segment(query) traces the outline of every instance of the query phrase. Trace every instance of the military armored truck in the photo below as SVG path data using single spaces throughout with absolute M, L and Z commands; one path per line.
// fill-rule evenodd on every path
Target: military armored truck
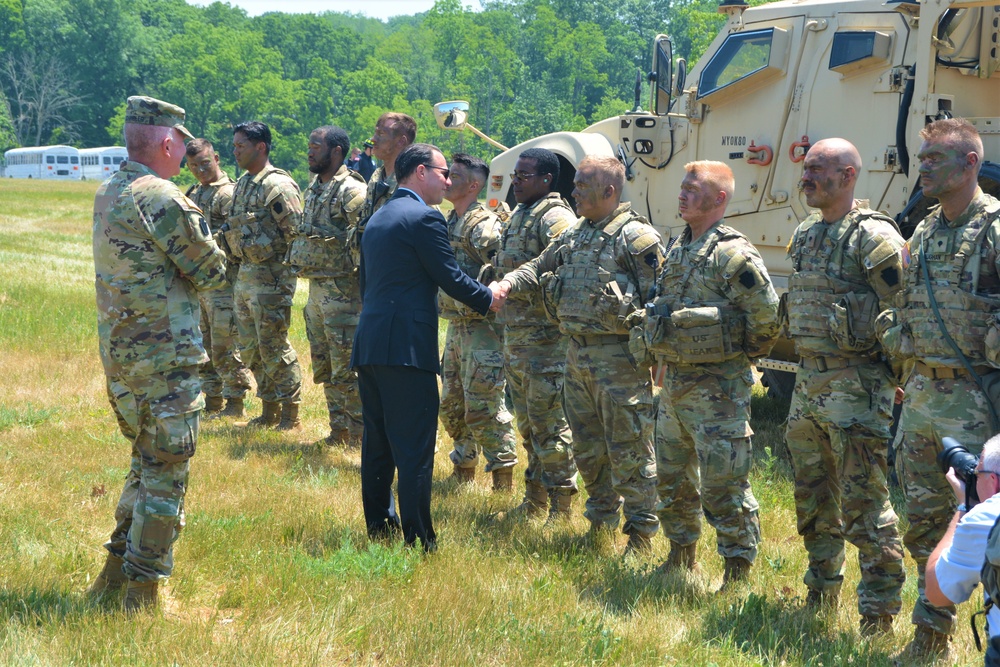
M 736 193 L 728 207 L 727 222 L 747 234 L 760 250 L 778 291 L 784 290 L 791 267 L 785 249 L 797 224 L 810 212 L 798 187 L 804 156 L 812 142 L 829 137 L 845 137 L 859 148 L 864 162 L 855 195 L 895 218 L 907 237 L 932 203 L 921 196 L 918 181 L 919 130 L 933 119 L 962 116 L 979 128 L 987 157 L 980 179 L 985 191 L 1000 196 L 1000 5 L 981 1 L 785 0 L 751 8 L 736 1 L 720 5 L 719 11 L 727 14 L 727 23 L 689 74 L 683 60 L 674 61 L 669 38 L 661 34 L 654 42 L 650 111 L 637 110 L 596 123 L 580 132 L 559 132 L 535 138 L 507 150 L 492 161 L 487 196 L 490 205 L 514 204 L 510 178 L 517 156 L 528 147 L 545 147 L 559 155 L 563 168 L 558 189 L 568 198 L 576 166 L 585 155 L 617 155 L 627 167 L 624 197 L 667 238 L 677 235 L 684 224 L 677 213 L 677 196 L 685 162 L 716 159 L 730 165 L 736 176 Z M 778 344 L 771 358 L 757 362 L 772 389 L 783 395 L 791 391 L 796 365 L 791 343 Z M 468 103 L 450 102 L 436 106 L 440 126 L 460 129 L 466 125 Z

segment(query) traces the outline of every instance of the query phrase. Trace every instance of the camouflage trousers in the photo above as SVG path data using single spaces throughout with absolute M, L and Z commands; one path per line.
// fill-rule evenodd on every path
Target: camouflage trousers
M 573 454 L 588 493 L 585 516 L 594 527 L 617 528 L 621 511 L 626 519 L 621 530 L 626 534 L 639 533 L 650 537 L 657 532 L 659 523 L 656 513 L 656 469 L 653 444 L 654 411 L 650 380 L 645 372 L 636 368 L 630 355 L 622 342 L 581 345 L 577 336 L 569 341 L 565 373 L 563 403 L 566 416 L 573 433 Z
M 927 600 L 925 594 L 925 567 L 930 554 L 943 536 L 955 510 L 954 494 L 936 460 L 943 437 L 953 437 L 978 455 L 987 439 L 993 435 L 987 399 L 973 380 L 968 377 L 936 380 L 913 370 L 905 386 L 905 396 L 896 438 L 896 471 L 904 492 L 909 528 L 904 536 L 904 544 L 917 564 L 919 596 L 912 615 L 912 624 L 928 627 L 940 633 L 951 634 L 956 616 L 956 606 L 936 607 Z
M 682 546 L 698 542 L 702 529 L 702 513 L 716 531 L 717 551 L 723 558 L 738 557 L 754 562 L 761 539 L 758 505 L 748 480 L 752 457 L 751 430 L 749 424 L 752 376 L 749 370 L 733 379 L 727 379 L 689 365 L 682 371 L 670 365 L 666 370 L 656 417 L 656 448 L 659 502 L 657 512 L 666 537 Z
M 355 278 L 346 276 L 339 278 L 310 278 L 308 299 L 304 311 L 307 336 L 310 346 L 314 383 L 323 385 L 331 429 L 334 433 L 345 430 L 360 436 L 362 429 L 361 405 L 358 393 L 357 374 L 349 367 L 355 332 L 361 307 L 359 288 Z
M 298 280 L 289 268 L 276 261 L 259 263 L 245 262 L 241 264 L 234 290 L 234 298 L 242 359 L 252 371 L 257 383 L 257 394 L 263 401 L 287 403 L 300 403 L 302 377 L 298 358 L 288 338 L 292 303 Z
M 511 327 L 505 328 L 504 360 L 504 372 L 515 416 L 516 427 L 526 451 L 527 463 L 524 479 L 544 485 L 548 489 L 562 489 L 577 493 L 576 474 L 577 470 L 573 459 L 572 436 L 562 406 L 563 379 L 566 356 L 566 344 L 561 336 L 529 345 L 511 344 Z
M 232 287 L 228 286 L 215 290 L 199 293 L 199 298 L 201 305 L 201 327 L 203 344 L 211 359 L 201 367 L 201 378 L 203 391 L 208 397 L 242 398 L 251 387 L 252 377 L 250 371 L 243 362 L 238 349 L 238 333 L 234 308 Z
M 204 406 L 198 366 L 191 366 L 149 376 L 108 378 L 107 393 L 123 435 L 132 441 L 131 463 L 115 513 L 116 525 L 105 547 L 111 554 L 125 559 L 124 572 L 130 580 L 142 582 L 170 577 L 173 567 L 172 547 L 184 525 L 184 498 L 186 493 L 190 458 L 194 455 L 198 434 L 200 412 Z
M 857 586 L 858 608 L 860 615 L 897 615 L 901 607 L 901 589 L 905 580 L 902 545 L 887 487 L 887 452 L 895 383 L 883 365 L 868 365 L 823 371 L 799 368 L 786 431 L 786 442 L 793 461 L 795 476 L 795 497 L 798 533 L 803 537 L 810 564 L 803 580 L 808 588 L 826 594 L 838 594 L 842 585 L 845 556 L 845 538 L 857 547 L 861 578 Z
M 445 429 L 454 442 L 450 458 L 455 467 L 476 468 L 480 448 L 486 461 L 485 472 L 514 466 L 517 462 L 516 441 L 512 415 L 507 409 L 505 399 L 505 382 L 503 368 L 503 343 L 493 319 L 457 319 L 449 321 L 442 364 L 442 386 L 439 417 Z

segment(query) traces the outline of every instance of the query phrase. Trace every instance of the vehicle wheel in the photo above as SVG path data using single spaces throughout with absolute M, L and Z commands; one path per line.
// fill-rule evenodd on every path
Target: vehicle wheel
M 779 398 L 783 400 L 790 400 L 794 390 L 796 374 L 788 372 L 765 368 L 762 370 L 764 382 L 768 389 L 768 394 L 770 397 Z

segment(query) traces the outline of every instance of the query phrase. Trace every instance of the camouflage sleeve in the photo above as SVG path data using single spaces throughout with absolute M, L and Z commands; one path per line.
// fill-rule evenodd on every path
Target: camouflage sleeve
M 298 185 L 289 177 L 282 176 L 278 178 L 268 178 L 268 191 L 265 198 L 265 205 L 270 211 L 280 230 L 287 235 L 292 235 L 296 233 L 301 223 L 302 213 L 302 205 Z
M 349 178 L 344 182 L 339 198 L 341 212 L 348 225 L 348 228 L 356 227 L 360 218 L 367 194 L 367 188 L 365 183 Z
M 638 282 L 635 286 L 640 300 L 643 301 L 656 283 L 656 278 L 663 263 L 665 253 L 659 233 L 650 225 L 642 223 L 630 223 L 623 229 L 623 236 L 624 242 L 619 251 L 618 263 L 629 275 L 634 277 Z
M 569 209 L 562 206 L 554 206 L 546 211 L 539 223 L 540 238 L 545 244 L 549 244 L 560 236 L 567 230 L 576 225 L 578 219 Z
M 480 217 L 470 231 L 469 238 L 469 244 L 471 253 L 479 265 L 490 264 L 500 247 L 501 237 L 501 222 L 498 215 L 489 213 Z
M 212 238 L 208 225 L 198 207 L 171 183 L 165 181 L 172 187 L 174 192 L 157 188 L 152 192 L 136 194 L 136 205 L 155 243 L 177 267 L 181 274 L 199 290 L 210 290 L 226 285 L 226 267 L 223 253 Z
M 902 288 L 902 250 L 904 241 L 891 222 L 878 219 L 873 219 L 862 225 L 861 254 L 863 268 L 867 275 L 868 282 L 878 297 L 883 308 L 888 306 L 892 299 Z
M 744 349 L 750 358 L 757 358 L 768 354 L 778 338 L 779 329 L 778 316 L 778 299 L 762 259 L 754 246 L 743 238 L 737 242 L 721 243 L 717 251 L 717 265 L 720 271 L 720 276 L 725 282 L 724 291 L 731 304 L 743 314 L 745 323 Z
M 213 200 L 213 204 L 212 219 L 224 222 L 228 217 L 232 207 L 233 195 L 235 183 L 228 183 L 219 187 Z
M 558 266 L 559 247 L 562 245 L 558 237 L 544 249 L 540 256 L 523 264 L 516 270 L 505 275 L 503 280 L 511 283 L 511 292 L 526 291 L 539 286 L 539 277 L 545 273 L 555 271 Z

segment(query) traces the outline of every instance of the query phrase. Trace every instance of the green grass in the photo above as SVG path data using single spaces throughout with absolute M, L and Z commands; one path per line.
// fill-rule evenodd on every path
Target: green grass
M 327 432 L 322 390 L 306 381 L 303 434 L 248 434 L 226 423 L 204 422 L 186 504 L 186 524 L 175 552 L 177 565 L 162 612 L 128 619 L 118 611 L 119 599 L 90 602 L 82 594 L 99 570 L 129 452 L 108 408 L 97 350 L 90 240 L 90 213 L 95 185 L 0 180 L 0 511 L 0 664 L 5 665 L 764 665 L 886 665 L 912 633 L 907 619 L 917 591 L 912 560 L 895 636 L 866 642 L 859 637 L 853 589 L 857 582 L 856 552 L 850 548 L 841 608 L 818 614 L 803 609 L 805 554 L 796 532 L 789 467 L 779 454 L 785 405 L 767 399 L 758 386 L 754 399 L 755 463 L 751 481 L 762 508 L 764 542 L 751 585 L 727 596 L 714 596 L 723 571 L 708 527 L 699 546 L 703 574 L 657 577 L 654 572 L 668 548 L 659 536 L 649 557 L 623 559 L 621 535 L 613 552 L 596 552 L 587 545 L 579 496 L 571 524 L 551 529 L 492 521 L 490 516 L 517 503 L 520 495 L 493 495 L 482 475 L 474 488 L 458 489 L 449 480 L 448 443 L 444 436 L 437 456 L 433 506 L 441 550 L 429 559 L 405 548 L 368 543 L 361 518 L 358 452 L 315 445 Z M 962 665 L 980 662 L 967 628 L 975 603 L 961 606 L 955 646 Z M 306 293 L 299 291 L 291 340 L 308 368 L 308 350 L 301 313 Z

